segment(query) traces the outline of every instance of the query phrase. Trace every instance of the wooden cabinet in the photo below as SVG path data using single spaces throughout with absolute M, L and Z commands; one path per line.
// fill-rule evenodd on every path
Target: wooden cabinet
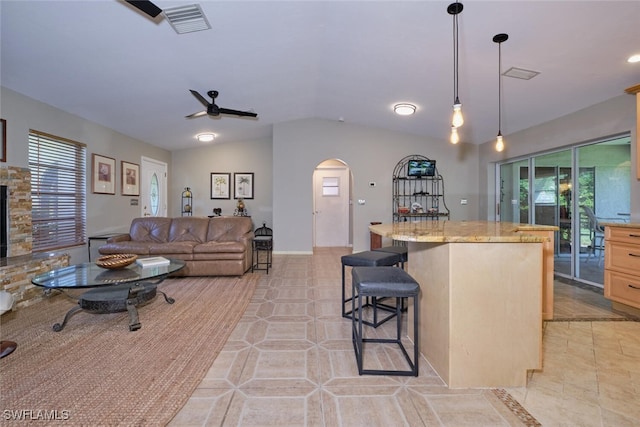
M 624 305 L 614 305 L 614 309 L 630 312 L 635 315 L 639 314 L 636 309 L 640 309 L 640 224 L 634 225 L 629 224 L 622 226 L 605 226 L 605 283 L 604 296 L 615 303 L 620 303 Z

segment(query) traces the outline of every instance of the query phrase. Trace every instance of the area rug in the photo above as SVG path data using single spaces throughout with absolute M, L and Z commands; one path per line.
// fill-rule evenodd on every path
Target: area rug
M 37 304 L 3 315 L 0 332 L 0 338 L 17 342 L 18 346 L 14 353 L 0 360 L 0 425 L 19 425 L 35 421 L 39 425 L 56 424 L 92 426 L 162 426 L 167 424 L 185 403 L 205 375 L 243 314 L 255 290 L 259 276 L 247 273 L 244 277 L 188 278 L 167 279 L 158 288 L 176 300 L 174 304 L 168 304 L 161 295 L 138 309 L 142 328 L 130 333 L 128 313 L 94 314 L 82 311 L 74 315 L 62 331 L 54 332 L 51 325 L 61 321 L 75 302 L 66 296 L 57 295 Z

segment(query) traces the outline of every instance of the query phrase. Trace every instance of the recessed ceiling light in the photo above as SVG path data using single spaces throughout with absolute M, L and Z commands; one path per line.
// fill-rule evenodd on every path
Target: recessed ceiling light
M 394 107 L 394 112 L 399 115 L 405 116 L 414 114 L 416 110 L 416 106 L 412 104 L 404 103 L 399 103 L 401 104 L 396 104 Z
M 636 63 L 640 62 L 640 54 L 636 54 L 631 56 L 630 56 L 627 61 L 630 63 Z
M 203 133 L 196 135 L 196 139 L 197 138 L 199 142 L 210 142 L 214 140 L 216 135 L 212 133 Z

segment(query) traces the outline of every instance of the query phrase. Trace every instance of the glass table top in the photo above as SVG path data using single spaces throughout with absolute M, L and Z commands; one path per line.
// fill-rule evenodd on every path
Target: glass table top
M 134 263 L 124 268 L 118 269 L 108 269 L 102 268 L 93 263 L 86 263 L 74 265 L 57 269 L 35 276 L 31 282 L 35 285 L 50 288 L 88 288 L 109 285 L 137 282 L 144 280 L 161 278 L 181 269 L 185 266 L 184 260 L 170 259 L 169 265 L 160 266 L 144 267 Z

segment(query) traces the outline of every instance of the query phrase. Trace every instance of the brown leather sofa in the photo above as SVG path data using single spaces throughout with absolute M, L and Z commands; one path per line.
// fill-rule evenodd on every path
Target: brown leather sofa
M 254 235 L 252 222 L 250 217 L 229 216 L 212 218 L 188 217 L 169 218 L 165 217 L 146 217 L 133 219 L 129 234 L 124 234 L 109 238 L 105 244 L 99 248 L 99 252 L 104 255 L 126 253 L 136 254 L 140 256 L 160 256 L 179 259 L 185 261 L 185 268 L 174 274 L 182 276 L 241 276 L 251 267 L 252 257 L 252 242 Z

